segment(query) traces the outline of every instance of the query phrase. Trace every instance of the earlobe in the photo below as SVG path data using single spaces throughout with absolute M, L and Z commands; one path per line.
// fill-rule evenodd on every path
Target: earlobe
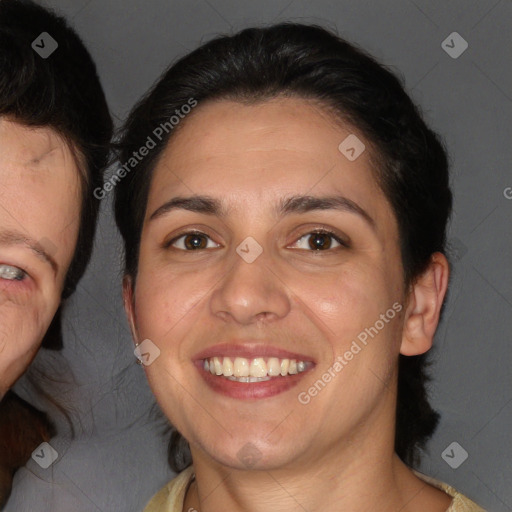
M 134 307 L 133 282 L 132 277 L 126 274 L 123 278 L 123 300 L 125 312 L 128 320 L 133 340 L 137 344 L 138 342 L 138 336 L 136 327 Z
M 413 284 L 409 293 L 409 302 L 405 312 L 404 323 L 400 353 L 407 356 L 422 354 L 431 348 L 436 330 L 439 322 L 440 313 L 448 285 L 449 271 L 449 264 L 446 258 L 442 253 L 437 252 L 432 255 L 429 265 L 425 271 Z

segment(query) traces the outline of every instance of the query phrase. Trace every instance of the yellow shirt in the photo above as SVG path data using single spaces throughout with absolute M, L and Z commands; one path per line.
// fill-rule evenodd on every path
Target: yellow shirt
M 183 510 L 184 501 L 187 489 L 194 476 L 193 467 L 191 466 L 182 472 L 174 479 L 163 488 L 153 497 L 144 510 L 144 512 L 188 512 Z M 486 511 L 450 486 L 418 472 L 414 471 L 416 476 L 443 491 L 453 498 L 451 505 L 446 512 L 484 512 Z

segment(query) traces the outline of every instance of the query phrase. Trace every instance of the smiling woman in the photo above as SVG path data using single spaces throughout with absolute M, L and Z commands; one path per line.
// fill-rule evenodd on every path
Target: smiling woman
M 397 78 L 362 51 L 319 27 L 284 24 L 215 39 L 175 63 L 132 111 L 123 131 L 121 156 L 125 160 L 165 118 L 192 96 L 199 104 L 116 188 L 115 218 L 124 239 L 126 256 L 124 287 L 125 305 L 135 342 L 150 347 L 143 362 L 149 383 L 164 413 L 175 427 L 170 447 L 170 462 L 181 474 L 153 498 L 146 511 L 290 510 L 479 511 L 479 507 L 447 485 L 414 471 L 422 447 L 436 427 L 438 416 L 430 407 L 426 394 L 425 354 L 431 347 L 448 283 L 449 266 L 444 253 L 446 224 L 452 207 L 446 155 L 438 138 L 425 124 Z

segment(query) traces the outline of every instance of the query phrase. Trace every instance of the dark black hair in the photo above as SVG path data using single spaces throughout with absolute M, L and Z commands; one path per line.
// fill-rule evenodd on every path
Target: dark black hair
M 72 294 L 85 271 L 91 255 L 100 202 L 94 198 L 92 192 L 102 181 L 103 172 L 108 163 L 110 141 L 112 136 L 113 124 L 102 88 L 92 59 L 80 38 L 64 19 L 46 8 L 26 0 L 0 0 L 0 115 L 27 126 L 52 128 L 67 141 L 80 169 L 81 189 L 81 215 L 77 246 L 64 283 L 62 299 L 66 299 Z M 43 346 L 50 348 L 59 348 L 62 343 L 60 328 L 60 307 L 43 341 Z M 32 43 L 45 44 L 35 40 L 43 33 L 47 33 L 57 42 L 58 47 L 52 54 L 44 58 L 33 49 Z
M 289 23 L 284 23 L 264 28 L 249 28 L 231 36 L 219 36 L 182 58 L 170 67 L 134 108 L 124 126 L 119 146 L 121 160 L 126 161 L 144 144 L 148 136 L 192 98 L 199 103 L 219 99 L 228 99 L 244 103 L 253 103 L 281 96 L 297 97 L 312 100 L 323 106 L 336 117 L 361 131 L 370 144 L 377 162 L 376 179 L 392 207 L 398 224 L 405 285 L 410 286 L 426 269 L 434 252 L 445 250 L 447 222 L 451 211 L 452 197 L 449 184 L 447 155 L 439 138 L 425 123 L 397 77 L 367 53 L 321 27 Z M 419 462 L 419 452 L 435 429 L 440 416 L 430 407 L 425 385 L 427 380 L 425 355 L 407 357 L 400 355 L 395 451 L 411 467 Z M 141 231 L 153 169 L 172 133 L 187 123 L 185 118 L 176 128 L 165 133 L 146 158 L 117 185 L 115 204 L 116 221 L 124 240 L 126 274 L 136 278 Z M 174 470 L 179 471 L 191 463 L 182 435 L 175 431 L 170 443 L 169 460 Z

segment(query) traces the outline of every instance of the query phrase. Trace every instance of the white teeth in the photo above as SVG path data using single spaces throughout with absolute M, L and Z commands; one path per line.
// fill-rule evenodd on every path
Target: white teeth
M 234 359 L 234 368 L 233 375 L 236 377 L 248 377 L 249 375 L 249 363 L 247 359 L 238 357 Z
M 249 375 L 252 377 L 266 377 L 267 375 L 267 366 L 263 358 L 257 358 L 252 360 L 250 364 Z
M 276 376 L 280 375 L 281 367 L 278 358 L 271 358 L 268 360 L 267 367 L 268 375 L 271 376 Z
M 281 372 L 280 370 L 281 376 L 285 376 L 288 374 L 288 370 L 290 362 L 289 359 L 283 359 L 280 364 Z
M 216 375 L 222 375 L 223 373 L 223 365 L 218 357 L 214 357 L 213 360 L 215 372 Z
M 227 377 L 232 376 L 234 371 L 233 367 L 233 363 L 232 360 L 228 357 L 224 357 L 223 364 L 223 375 Z
M 209 371 L 212 375 L 223 376 L 231 380 L 235 380 L 241 382 L 256 382 L 264 380 L 268 380 L 272 377 L 294 375 L 303 372 L 307 369 L 308 365 L 305 361 L 298 361 L 294 359 L 280 359 L 276 357 L 272 357 L 267 359 L 260 357 L 249 359 L 241 357 L 237 357 L 233 360 L 229 357 L 216 356 L 204 360 L 204 370 Z

